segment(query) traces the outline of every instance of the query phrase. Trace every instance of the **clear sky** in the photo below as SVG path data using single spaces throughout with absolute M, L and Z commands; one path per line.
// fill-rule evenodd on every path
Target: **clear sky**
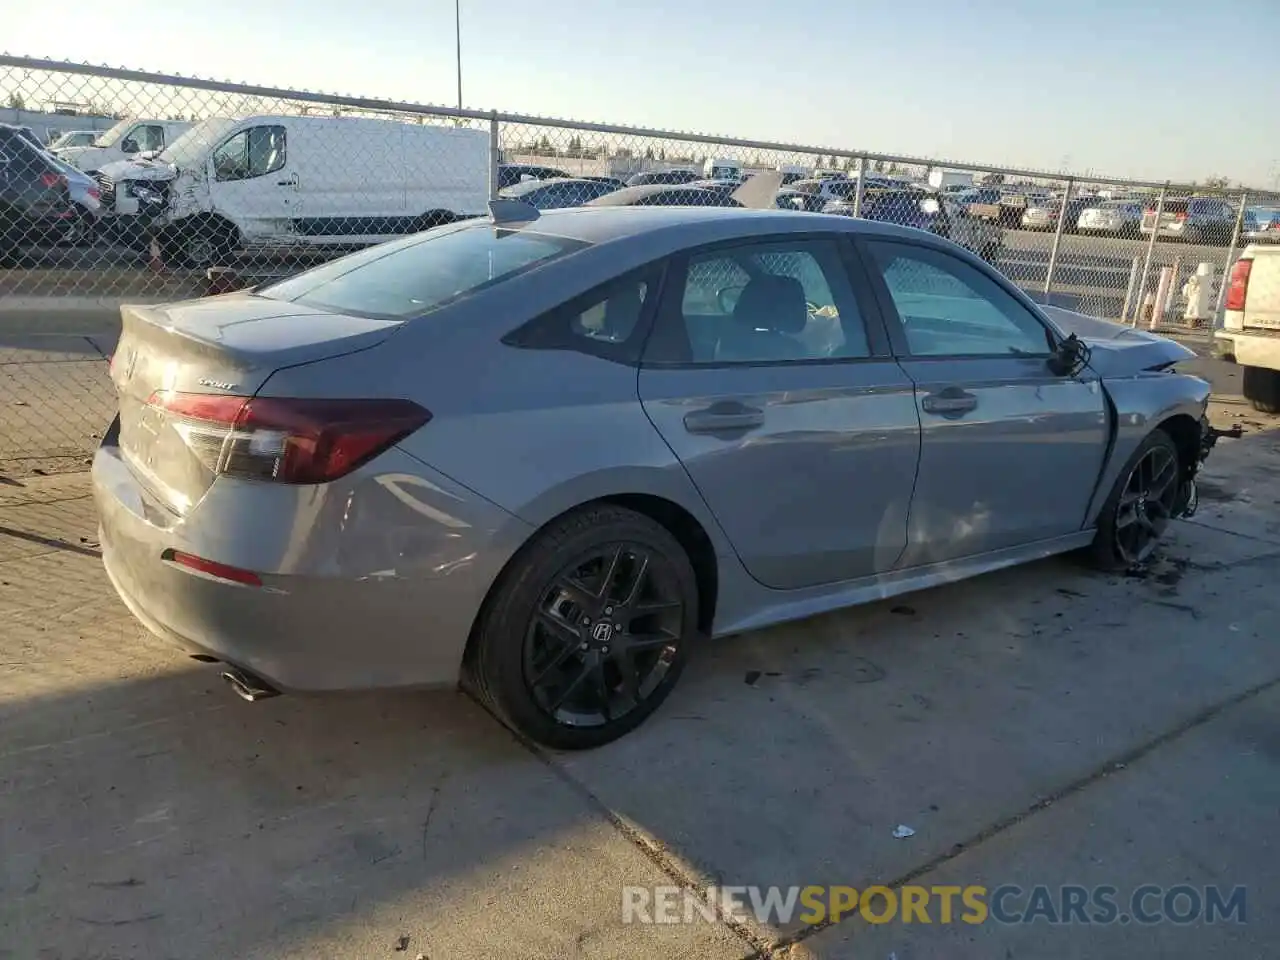
M 649 0 L 635 3 L 516 0 L 461 0 L 463 93 L 466 106 L 884 152 L 1155 179 L 1202 179 L 1215 174 L 1266 187 L 1280 186 L 1280 0 L 720 0 Z M 131 0 L 126 5 L 80 4 L 67 19 L 38 4 L 9 0 L 0 45 L 8 52 L 344 93 L 448 104 L 455 101 L 454 0 Z

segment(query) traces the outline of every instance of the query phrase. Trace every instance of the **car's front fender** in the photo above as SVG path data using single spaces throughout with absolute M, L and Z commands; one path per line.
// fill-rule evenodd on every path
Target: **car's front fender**
M 1095 525 L 1100 510 L 1121 472 L 1136 448 L 1151 431 L 1177 417 L 1184 416 L 1199 424 L 1204 415 L 1210 391 L 1210 384 L 1198 377 L 1166 371 L 1162 372 L 1143 372 L 1125 377 L 1106 378 L 1102 381 L 1112 407 L 1113 421 L 1109 453 L 1105 461 L 1087 513 L 1087 526 Z

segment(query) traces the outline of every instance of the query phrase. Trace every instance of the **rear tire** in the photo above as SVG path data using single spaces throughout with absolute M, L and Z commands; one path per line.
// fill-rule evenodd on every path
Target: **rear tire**
M 1244 396 L 1256 411 L 1271 414 L 1280 413 L 1280 371 L 1260 367 L 1247 366 L 1243 367 L 1242 390 Z
M 552 749 L 585 749 L 608 743 L 634 729 L 656 709 L 676 685 L 698 628 L 698 587 L 693 567 L 681 546 L 666 529 L 646 516 L 612 505 L 595 505 L 571 512 L 544 528 L 513 560 L 489 595 L 479 618 L 464 662 L 463 685 L 499 720 L 525 738 Z
M 1183 470 L 1177 447 L 1170 435 L 1162 429 L 1156 429 L 1142 441 L 1126 463 L 1101 509 L 1094 541 L 1089 550 L 1093 566 L 1108 572 L 1122 572 L 1146 561 L 1151 555 L 1173 516 L 1178 500 Z

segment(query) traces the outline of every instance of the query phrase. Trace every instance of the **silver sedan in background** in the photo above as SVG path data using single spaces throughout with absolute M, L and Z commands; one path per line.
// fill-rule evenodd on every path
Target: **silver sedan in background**
M 1143 202 L 1132 200 L 1107 200 L 1085 209 L 1080 215 L 1076 225 L 1081 233 L 1101 233 L 1115 236 L 1133 238 L 1138 237 L 1143 213 Z
M 462 685 L 521 735 L 560 749 L 602 745 L 636 727 L 670 694 L 688 658 L 704 641 L 1078 549 L 1109 571 L 1145 562 L 1172 518 L 1194 508 L 1194 476 L 1213 439 L 1203 423 L 1209 385 L 1172 369 L 1192 352 L 1159 336 L 1037 305 L 980 259 L 945 239 L 894 224 L 773 209 L 603 206 L 547 211 L 500 199 L 490 220 L 459 222 L 368 249 L 252 291 L 166 306 L 128 306 L 110 372 L 120 408 L 92 464 L 105 567 L 121 597 L 143 624 L 204 660 L 221 661 L 239 694 Z

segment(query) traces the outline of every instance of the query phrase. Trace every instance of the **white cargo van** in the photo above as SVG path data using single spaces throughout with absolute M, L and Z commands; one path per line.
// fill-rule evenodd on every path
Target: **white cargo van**
M 485 212 L 489 186 L 489 148 L 487 132 L 473 129 L 351 117 L 253 116 L 233 119 L 211 119 L 198 124 L 156 158 L 110 165 L 98 177 L 106 209 L 119 220 L 130 218 L 160 240 L 167 260 L 200 267 L 224 263 L 233 251 L 369 244 Z
M 191 122 L 140 118 L 124 119 L 99 135 L 89 146 L 60 146 L 53 149 L 60 159 L 95 176 L 106 165 L 139 154 L 162 151 L 193 126 Z
M 1214 352 L 1220 357 L 1243 366 L 1242 393 L 1255 409 L 1269 413 L 1280 413 L 1280 246 L 1249 244 L 1235 263 L 1228 278 L 1221 327 L 1215 331 Z

